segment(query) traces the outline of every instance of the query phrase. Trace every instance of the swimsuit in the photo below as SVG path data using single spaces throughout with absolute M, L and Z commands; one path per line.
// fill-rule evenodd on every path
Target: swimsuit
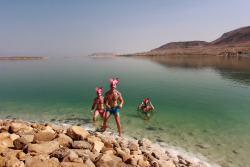
M 117 107 L 111 107 L 111 109 L 107 109 L 106 107 L 106 112 L 109 112 L 111 114 L 119 113 L 120 109 L 118 109 L 118 105 Z
M 99 112 L 99 114 L 103 117 L 105 114 L 105 110 L 103 109 L 97 110 L 96 108 L 95 112 Z

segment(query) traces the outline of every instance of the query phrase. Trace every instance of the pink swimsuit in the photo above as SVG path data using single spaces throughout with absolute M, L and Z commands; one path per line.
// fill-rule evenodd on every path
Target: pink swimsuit
M 99 110 L 95 110 L 95 112 L 99 112 L 99 114 L 103 117 L 105 114 L 105 110 L 103 109 Z

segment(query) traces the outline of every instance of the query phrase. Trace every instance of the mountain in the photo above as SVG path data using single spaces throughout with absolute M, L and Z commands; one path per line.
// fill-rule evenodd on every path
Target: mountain
M 93 57 L 112 57 L 118 55 L 119 55 L 119 53 L 111 52 L 107 52 L 103 53 L 94 53 L 88 56 Z
M 212 45 L 227 44 L 237 43 L 248 42 L 250 41 L 250 26 L 246 27 L 243 27 L 229 32 L 225 33 L 219 38 L 212 42 L 211 43 Z
M 141 56 L 146 55 L 144 56 L 155 55 L 207 55 L 230 54 L 234 55 L 240 53 L 249 54 L 250 52 L 250 26 L 246 26 L 248 27 L 243 27 L 223 34 L 221 37 L 211 42 L 201 41 L 192 41 L 174 42 L 168 43 L 159 47 L 148 52 L 137 53 L 127 56 Z

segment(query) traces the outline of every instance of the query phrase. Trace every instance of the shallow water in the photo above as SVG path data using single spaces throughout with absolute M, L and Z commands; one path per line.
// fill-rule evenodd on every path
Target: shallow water
M 124 57 L 104 59 L 95 59 L 88 57 L 81 57 L 77 58 L 53 58 L 44 60 L 0 61 L 0 119 L 20 119 L 33 122 L 45 122 L 49 121 L 58 124 L 70 124 L 100 128 L 102 122 L 100 118 L 93 126 L 90 110 L 94 99 L 96 95 L 95 86 L 104 87 L 103 93 L 109 90 L 109 77 L 120 78 L 117 88 L 122 94 L 125 101 L 124 106 L 120 113 L 121 117 L 122 130 L 125 135 L 137 138 L 146 137 L 163 145 L 174 146 L 207 159 L 209 162 L 231 166 L 248 166 L 250 151 L 250 131 L 250 59 L 238 59 L 234 58 L 228 59 L 216 57 L 198 57 L 192 58 L 188 57 L 168 58 L 159 57 L 135 58 Z M 144 120 L 139 117 L 136 108 L 145 96 L 150 98 L 155 108 L 154 114 L 150 120 Z M 112 117 L 109 122 L 109 129 L 117 133 L 115 121 Z

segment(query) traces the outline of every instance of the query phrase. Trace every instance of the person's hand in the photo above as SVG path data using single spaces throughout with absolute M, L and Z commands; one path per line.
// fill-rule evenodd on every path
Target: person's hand
M 106 105 L 107 109 L 110 110 L 112 108 L 108 105 Z
M 122 107 L 122 105 L 120 105 L 119 104 L 118 109 L 121 109 Z
M 92 109 L 90 113 L 92 114 L 93 110 Z

